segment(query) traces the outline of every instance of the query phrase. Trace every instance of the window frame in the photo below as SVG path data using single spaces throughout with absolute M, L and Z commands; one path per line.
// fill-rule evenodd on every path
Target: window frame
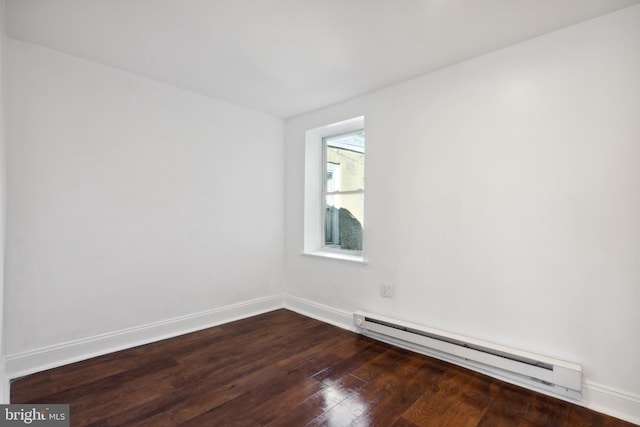
M 324 138 L 354 133 L 361 130 L 366 132 L 365 119 L 364 114 L 318 127 L 309 129 L 305 132 L 304 149 L 304 185 L 303 248 L 301 253 L 305 255 L 341 261 L 353 262 L 366 265 L 368 262 L 365 257 L 366 251 L 366 233 L 363 226 L 362 251 L 356 251 L 325 247 L 325 217 L 322 209 L 326 209 L 325 184 L 326 159 L 325 155 Z M 366 218 L 366 198 L 363 202 L 363 213 Z

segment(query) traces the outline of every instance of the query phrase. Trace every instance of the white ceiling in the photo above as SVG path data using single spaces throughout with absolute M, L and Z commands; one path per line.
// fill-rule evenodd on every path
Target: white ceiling
M 290 117 L 376 90 L 497 49 L 640 2 L 635 0 L 56 0 L 6 0 L 6 33 L 11 37 L 43 45 L 66 53 L 139 74 L 185 89 L 284 118 Z

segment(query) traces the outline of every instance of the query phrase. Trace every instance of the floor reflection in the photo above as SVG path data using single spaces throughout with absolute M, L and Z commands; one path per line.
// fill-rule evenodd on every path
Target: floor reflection
M 327 380 L 323 382 L 324 386 L 323 392 L 325 411 L 323 415 L 323 425 L 332 426 L 344 426 L 351 425 L 356 421 L 355 425 L 368 425 L 365 414 L 370 407 L 362 397 L 360 392 L 362 387 L 366 382 L 360 378 L 350 375 L 337 381 Z

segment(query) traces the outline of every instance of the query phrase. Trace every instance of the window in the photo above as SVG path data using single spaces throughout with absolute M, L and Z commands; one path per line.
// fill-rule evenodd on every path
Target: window
M 304 249 L 303 253 L 313 255 L 350 261 L 365 262 L 363 258 L 364 240 L 365 149 L 364 116 L 306 131 L 305 164 Z
M 361 254 L 364 219 L 364 182 L 365 140 L 364 129 L 349 133 L 323 138 L 324 177 L 322 199 L 322 207 L 324 219 L 324 248 L 351 251 Z

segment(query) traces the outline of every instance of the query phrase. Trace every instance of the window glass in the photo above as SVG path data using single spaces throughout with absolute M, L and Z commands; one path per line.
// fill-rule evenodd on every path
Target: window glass
M 325 144 L 326 150 L 325 154 L 327 177 L 326 192 L 364 190 L 364 131 L 354 133 L 340 136 L 325 138 Z
M 362 235 L 364 222 L 363 217 L 364 193 L 352 193 L 354 194 L 326 195 L 325 224 L 325 246 L 328 248 L 357 251 L 362 251 Z
M 351 133 L 324 138 L 324 190 L 323 194 L 324 220 L 324 248 L 361 252 L 364 220 L 364 186 L 365 138 L 364 131 L 360 130 Z

